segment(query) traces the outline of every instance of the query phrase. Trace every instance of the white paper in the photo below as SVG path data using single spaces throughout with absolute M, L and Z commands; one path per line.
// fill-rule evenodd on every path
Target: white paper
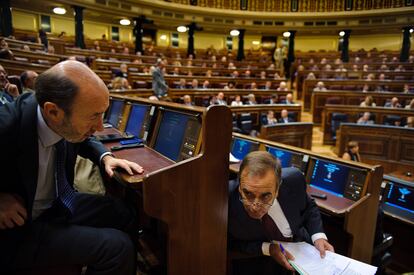
M 304 242 L 296 243 L 280 242 L 285 250 L 289 251 L 295 258 L 293 262 L 296 265 L 300 267 L 304 274 L 315 275 L 373 275 L 376 273 L 377 267 L 372 266 L 355 260 L 329 251 L 326 252 L 326 256 L 322 259 L 318 250 L 313 246 Z
M 232 155 L 232 153 L 229 154 L 229 159 L 230 163 L 235 163 L 240 162 L 240 160 L 236 158 Z

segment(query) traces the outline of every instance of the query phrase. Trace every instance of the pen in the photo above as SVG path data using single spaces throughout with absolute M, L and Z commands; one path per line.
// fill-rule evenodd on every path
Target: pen
M 279 243 L 279 246 L 283 255 L 286 256 L 285 250 L 281 243 Z

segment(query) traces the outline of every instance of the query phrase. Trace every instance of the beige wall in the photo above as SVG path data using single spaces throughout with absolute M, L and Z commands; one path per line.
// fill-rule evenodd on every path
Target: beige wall
M 25 30 L 36 31 L 39 29 L 39 15 L 37 14 L 13 10 L 12 17 L 12 23 L 14 28 L 19 29 Z
M 377 48 L 379 50 L 393 50 L 397 51 L 401 49 L 402 43 L 402 33 L 393 34 L 375 35 L 353 35 L 351 34 L 349 44 L 349 50 L 357 50 L 362 49 L 369 50 L 373 48 Z
M 332 51 L 336 51 L 338 46 L 338 36 L 302 36 L 298 34 L 297 34 L 295 38 L 295 50 L 299 50 L 303 52 L 312 51 L 310 50 L 316 51 L 321 50 Z
M 63 32 L 61 31 L 65 31 L 68 36 L 74 36 L 75 34 L 75 24 L 73 19 L 63 17 L 59 17 L 51 16 L 51 29 L 52 33 L 60 34 L 59 33 Z

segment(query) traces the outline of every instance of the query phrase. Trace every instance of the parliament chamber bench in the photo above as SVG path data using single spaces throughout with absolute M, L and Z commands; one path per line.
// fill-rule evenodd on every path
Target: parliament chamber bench
M 293 122 L 291 123 L 280 123 L 273 125 L 262 125 L 260 129 L 260 133 L 259 137 L 266 140 L 273 141 L 297 147 L 309 150 L 311 150 L 312 145 L 313 123 L 297 122 Z
M 123 133 L 132 134 L 142 139 L 145 147 L 126 149 L 112 152 L 117 157 L 124 158 L 139 164 L 144 168 L 144 173 L 131 176 L 119 171 L 114 176 L 129 193 L 133 193 L 138 199 L 138 209 L 143 209 L 146 215 L 157 220 L 158 230 L 149 230 L 148 234 L 155 234 L 161 248 L 160 261 L 166 264 L 167 274 L 225 274 L 226 266 L 228 183 L 228 163 L 229 145 L 231 141 L 231 113 L 226 106 L 214 106 L 207 108 L 189 107 L 179 104 L 122 96 L 111 96 L 110 106 L 106 116 L 107 122 L 114 126 L 95 134 L 100 141 L 105 136 Z M 120 145 L 118 141 L 104 143 L 109 148 Z M 156 234 L 159 230 L 162 234 Z
M 325 79 L 334 79 L 338 76 L 342 77 L 345 79 L 364 79 L 370 74 L 374 74 L 376 78 L 381 74 L 385 75 L 387 80 L 414 80 L 414 70 L 406 71 L 401 71 L 397 72 L 393 71 L 377 71 L 373 70 L 367 71 L 362 71 L 362 65 L 359 65 L 359 71 L 352 71 L 352 69 L 345 72 L 337 72 L 333 70 L 332 71 L 314 70 L 308 70 L 298 71 L 295 80 L 295 87 L 297 87 L 298 95 L 299 99 L 302 95 L 302 91 L 303 83 L 306 79 L 309 73 L 313 73 L 316 78 L 321 81 L 325 81 Z
M 35 50 L 44 51 L 44 47 L 43 44 L 26 41 L 19 40 L 7 38 L 5 36 L 4 40 L 8 43 L 9 48 L 14 49 L 12 48 L 17 48 L 21 49 L 25 45 L 29 46 L 31 50 Z
M 295 167 L 302 171 L 306 178 L 308 194 L 317 193 L 327 195 L 326 200 L 316 198 L 315 201 L 321 212 L 324 227 L 330 243 L 334 246 L 336 252 L 367 263 L 371 263 L 374 246 L 374 234 L 376 230 L 376 223 L 380 189 L 383 173 L 382 167 L 378 165 L 374 166 L 327 156 L 303 149 L 279 143 L 236 133 L 233 134 L 231 153 L 236 159 L 242 160 L 250 151 L 265 150 L 277 157 L 283 167 Z M 238 174 L 240 162 L 230 163 L 230 171 Z M 326 184 L 327 180 L 333 184 Z
M 384 80 L 386 81 L 374 80 L 369 81 L 367 80 L 357 80 L 353 79 L 347 80 L 321 79 L 310 80 L 306 79 L 303 84 L 303 89 L 302 98 L 304 106 L 304 111 L 309 111 L 311 107 L 311 101 L 313 92 L 316 85 L 318 81 L 323 81 L 327 90 L 343 90 L 362 91 L 364 85 L 369 85 L 372 89 L 369 90 L 375 90 L 376 87 L 380 86 L 384 88 L 390 92 L 402 92 L 405 84 L 414 85 L 414 81 L 396 81 Z
M 299 104 L 258 104 L 254 105 L 230 106 L 229 107 L 233 115 L 233 123 L 238 121 L 237 126 L 241 127 L 242 132 L 250 132 L 249 129 L 252 130 L 260 131 L 260 128 L 263 124 L 263 120 L 266 115 L 268 111 L 273 111 L 275 118 L 279 119 L 281 111 L 285 109 L 288 111 L 290 117 L 295 121 L 300 122 L 302 113 L 302 106 Z M 242 123 L 246 123 L 246 129 L 243 129 Z
M 359 145 L 359 151 L 362 162 L 377 165 L 382 165 L 386 174 L 396 171 L 408 172 L 414 174 L 414 128 L 409 128 L 392 126 L 376 125 L 360 125 L 353 123 L 342 123 L 339 128 L 337 135 L 336 149 L 339 156 L 342 156 L 349 141 L 357 141 Z
M 194 76 L 205 76 L 206 70 L 211 70 L 213 76 L 228 76 L 235 71 L 239 72 L 241 76 L 248 69 L 251 73 L 252 77 L 260 77 L 260 74 L 263 70 L 269 78 L 273 79 L 274 74 L 276 73 L 280 74 L 280 70 L 258 69 L 252 69 L 242 68 L 230 69 L 226 67 L 221 67 L 215 68 L 207 66 L 203 67 L 200 65 L 187 66 L 185 63 L 180 66 L 174 65 L 171 61 L 165 66 L 167 73 L 173 72 L 174 68 L 179 68 L 181 74 L 186 74 L 191 71 Z M 153 66 L 157 62 L 148 63 L 136 64 L 132 62 L 127 62 L 110 60 L 102 59 L 95 59 L 92 63 L 92 68 L 99 70 L 110 70 L 119 69 L 120 65 L 124 63 L 127 65 L 130 71 L 137 70 L 141 70 L 145 67 Z
M 30 63 L 22 61 L 11 60 L 5 59 L 0 59 L 0 65 L 2 65 L 5 69 L 7 71 L 8 75 L 19 75 L 23 72 L 27 70 L 31 70 L 37 72 L 37 73 L 41 73 L 51 67 L 51 65 L 46 65 L 34 63 Z
M 203 106 L 205 107 L 210 105 L 210 99 L 214 96 L 216 96 L 219 92 L 223 92 L 224 96 L 224 100 L 230 105 L 237 95 L 241 96 L 242 101 L 247 101 L 247 96 L 253 93 L 255 96 L 257 102 L 261 104 L 265 104 L 269 102 L 272 95 L 277 94 L 279 98 L 279 101 L 283 100 L 289 92 L 285 91 L 267 90 L 232 89 L 228 90 L 218 89 L 193 89 L 188 88 L 184 89 L 168 89 L 168 97 L 172 99 L 174 102 L 181 103 L 183 102 L 182 99 L 184 95 L 190 95 L 193 101 L 196 106 Z M 148 97 L 154 94 L 152 89 L 148 89 L 142 88 L 144 89 L 118 90 L 110 90 L 110 92 L 115 94 L 133 96 L 144 97 Z
M 349 105 L 359 106 L 362 101 L 364 101 L 366 96 L 371 96 L 378 107 L 384 106 L 388 102 L 394 97 L 398 97 L 399 101 L 403 106 L 408 104 L 414 97 L 414 93 L 384 92 L 368 92 L 354 91 L 332 90 L 325 91 L 315 91 L 312 93 L 311 108 L 311 112 L 314 124 L 320 124 L 322 121 L 322 115 L 323 109 L 326 104 L 330 104 Z
M 43 51 L 41 52 L 30 51 L 26 51 L 21 49 L 13 49 L 13 53 L 16 60 L 19 61 L 34 63 L 37 63 L 51 66 L 56 64 L 63 60 L 67 60 L 67 56 L 54 54 L 47 53 Z
M 336 105 L 326 104 L 323 111 L 322 120 L 323 144 L 328 145 L 334 145 L 336 140 L 336 131 L 338 130 L 341 123 L 355 123 L 364 112 L 369 112 L 374 123 L 375 124 L 393 124 L 397 120 L 404 121 L 407 117 L 414 116 L 414 110 L 398 108 L 378 107 L 364 107 L 345 105 Z

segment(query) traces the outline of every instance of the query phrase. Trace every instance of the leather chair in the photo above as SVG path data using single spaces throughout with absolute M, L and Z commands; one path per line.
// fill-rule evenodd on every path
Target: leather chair
M 250 133 L 252 129 L 252 118 L 250 113 L 241 113 L 239 119 L 239 127 L 241 130 L 243 134 L 250 134 Z

